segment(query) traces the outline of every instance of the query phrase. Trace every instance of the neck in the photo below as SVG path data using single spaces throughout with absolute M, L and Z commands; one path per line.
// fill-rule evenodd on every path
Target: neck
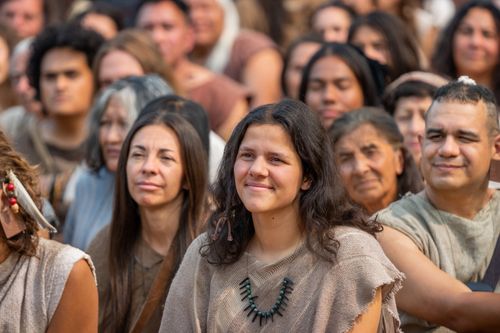
M 172 202 L 165 206 L 158 208 L 140 208 L 141 227 L 141 236 L 148 245 L 159 254 L 166 256 L 172 242 L 178 231 L 183 197 L 181 192 L 178 197 Z
M 379 200 L 365 204 L 364 207 L 366 211 L 369 215 L 372 215 L 380 210 L 387 207 L 388 205 L 397 200 L 397 189 L 393 192 L 395 193 L 390 193 Z
M 48 142 L 56 144 L 57 146 L 66 147 L 74 147 L 79 145 L 87 138 L 87 131 L 86 114 L 75 116 L 54 116 L 43 118 L 41 127 L 42 135 Z
M 466 191 L 437 191 L 426 184 L 425 189 L 425 193 L 430 202 L 438 209 L 468 219 L 473 219 L 475 216 L 489 201 L 494 192 L 494 190 L 488 188 L 488 181 L 486 184 L 482 185 L 474 191 L 470 189 Z
M 255 233 L 248 246 L 248 251 L 264 262 L 275 262 L 293 253 L 304 238 L 303 230 L 297 209 L 283 213 L 273 214 L 252 214 Z

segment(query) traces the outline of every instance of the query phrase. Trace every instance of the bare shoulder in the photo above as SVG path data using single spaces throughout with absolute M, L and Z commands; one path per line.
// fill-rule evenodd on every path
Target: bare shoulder
M 47 333 L 75 331 L 82 332 L 97 332 L 98 310 L 98 303 L 97 288 L 92 270 L 87 260 L 81 259 L 75 263 L 66 282 L 61 299 L 47 329 Z

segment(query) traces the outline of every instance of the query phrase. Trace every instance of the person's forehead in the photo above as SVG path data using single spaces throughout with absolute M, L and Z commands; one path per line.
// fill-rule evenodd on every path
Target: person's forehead
M 6 9 L 10 9 L 21 10 L 25 12 L 35 13 L 42 13 L 43 11 L 43 1 L 45 0 L 8 0 L 6 1 L 2 1 L 0 5 L 0 10 Z
M 470 128 L 474 128 L 478 130 L 487 129 L 487 122 L 486 124 L 487 113 L 485 104 L 481 101 L 476 103 L 466 103 L 458 101 L 434 101 L 428 111 L 426 117 L 426 128 L 432 127 L 445 128 L 461 128 L 465 129 Z
M 71 65 L 72 67 L 79 66 L 84 66 L 90 68 L 87 62 L 87 58 L 85 53 L 69 48 L 63 47 L 65 48 L 54 48 L 50 50 L 44 55 L 42 60 L 41 67 L 42 71 L 49 68 L 56 67 L 66 67 Z

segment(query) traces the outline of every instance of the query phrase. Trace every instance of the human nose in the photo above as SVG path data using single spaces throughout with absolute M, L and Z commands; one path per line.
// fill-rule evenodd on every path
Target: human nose
M 55 80 L 55 86 L 57 90 L 61 90 L 65 89 L 67 83 L 67 79 L 63 76 L 65 75 L 58 75 Z
M 143 163 L 142 165 L 141 172 L 144 174 L 156 174 L 157 172 L 158 162 L 156 158 L 151 154 L 148 154 L 145 158 Z
M 424 131 L 425 127 L 425 123 L 421 116 L 413 116 L 409 124 L 409 129 L 412 134 L 417 135 L 422 135 Z
M 254 159 L 249 169 L 249 174 L 253 177 L 263 177 L 267 175 L 267 169 L 266 164 L 263 158 L 264 157 L 256 157 L 258 158 Z
M 459 147 L 455 140 L 452 136 L 447 136 L 440 147 L 439 151 L 439 155 L 445 157 L 450 157 L 457 156 L 459 153 Z
M 361 175 L 368 171 L 369 169 L 369 162 L 366 158 L 358 156 L 359 157 L 355 157 L 353 161 L 353 170 L 354 174 Z
M 323 102 L 326 104 L 331 104 L 336 102 L 337 100 L 338 91 L 337 90 L 332 84 L 327 84 L 324 89 L 323 94 Z
M 155 27 L 151 32 L 151 36 L 152 38 L 155 43 L 158 43 L 163 40 L 164 33 L 160 27 Z
M 123 134 L 124 130 L 117 124 L 112 124 L 106 134 L 106 141 L 109 143 L 121 143 L 123 139 Z

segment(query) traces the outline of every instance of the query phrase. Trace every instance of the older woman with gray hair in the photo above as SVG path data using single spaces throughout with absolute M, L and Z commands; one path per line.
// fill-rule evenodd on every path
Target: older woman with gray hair
M 372 214 L 385 207 L 408 192 L 417 193 L 423 188 L 421 177 L 411 154 L 404 144 L 402 135 L 392 117 L 382 109 L 370 107 L 366 107 L 344 114 L 334 122 L 328 131 L 333 147 L 336 164 L 343 184 L 352 200 L 364 208 L 367 213 Z
M 75 197 L 67 215 L 64 232 L 64 241 L 78 248 L 85 249 L 94 237 L 111 219 L 113 203 L 115 178 L 121 146 L 130 127 L 144 106 L 149 102 L 158 97 L 173 93 L 172 88 L 157 75 L 148 75 L 141 77 L 131 77 L 117 81 L 109 86 L 101 92 L 96 101 L 90 115 L 89 135 L 87 142 L 86 167 L 81 167 L 76 182 Z

